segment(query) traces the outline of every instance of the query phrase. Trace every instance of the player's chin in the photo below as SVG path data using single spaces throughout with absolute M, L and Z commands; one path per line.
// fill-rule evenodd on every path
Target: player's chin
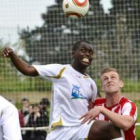
M 82 64 L 86 67 L 90 66 L 92 64 L 89 62 L 83 62 Z

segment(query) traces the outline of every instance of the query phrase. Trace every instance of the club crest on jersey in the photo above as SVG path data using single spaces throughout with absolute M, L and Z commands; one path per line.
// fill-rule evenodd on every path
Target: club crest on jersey
M 72 96 L 72 99 L 80 99 L 78 98 L 83 99 L 88 99 L 80 93 L 80 87 L 76 86 L 78 85 L 73 85 L 71 96 Z

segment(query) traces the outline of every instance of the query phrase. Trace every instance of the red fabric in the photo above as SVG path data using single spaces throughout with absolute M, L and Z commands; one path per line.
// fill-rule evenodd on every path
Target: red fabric
M 22 127 L 24 127 L 24 119 L 23 114 L 19 111 L 18 110 L 19 116 L 19 120 L 21 128 Z

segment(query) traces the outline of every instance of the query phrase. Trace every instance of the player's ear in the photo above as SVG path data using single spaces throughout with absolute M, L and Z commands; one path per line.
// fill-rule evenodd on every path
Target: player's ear
M 72 57 L 73 59 L 75 55 L 75 51 L 72 51 L 71 53 Z
M 121 79 L 120 81 L 120 87 L 122 88 L 124 85 L 123 81 Z

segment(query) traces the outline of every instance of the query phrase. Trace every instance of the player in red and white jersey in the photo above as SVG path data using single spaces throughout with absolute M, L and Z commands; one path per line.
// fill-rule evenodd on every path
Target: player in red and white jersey
M 135 131 L 135 125 L 137 117 L 137 109 L 136 104 L 121 95 L 121 88 L 123 87 L 123 83 L 121 78 L 117 70 L 113 68 L 106 68 L 102 71 L 101 75 L 101 79 L 102 89 L 103 90 L 105 94 L 105 98 L 100 98 L 96 99 L 93 103 L 89 102 L 89 107 L 90 111 L 83 116 L 82 118 L 84 118 L 83 123 L 87 122 L 85 121 L 90 121 L 94 119 L 101 120 L 103 120 L 111 122 L 116 126 L 120 128 L 123 136 L 125 140 L 136 140 Z
M 135 104 L 126 98 L 124 97 L 122 97 L 118 103 L 112 106 L 110 106 L 108 107 L 106 103 L 106 98 L 102 98 L 96 99 L 94 103 L 92 104 L 95 106 L 101 106 L 111 111 L 120 115 L 125 115 L 123 116 L 127 115 L 130 116 L 135 120 L 133 121 L 136 122 L 137 114 L 137 109 Z M 133 140 L 137 139 L 135 137 L 135 123 L 128 129 L 129 130 L 124 130 L 123 133 L 124 138 L 125 136 L 125 140 Z M 101 120 L 110 121 L 108 117 L 102 114 L 99 114 L 98 118 L 97 116 L 96 119 Z

